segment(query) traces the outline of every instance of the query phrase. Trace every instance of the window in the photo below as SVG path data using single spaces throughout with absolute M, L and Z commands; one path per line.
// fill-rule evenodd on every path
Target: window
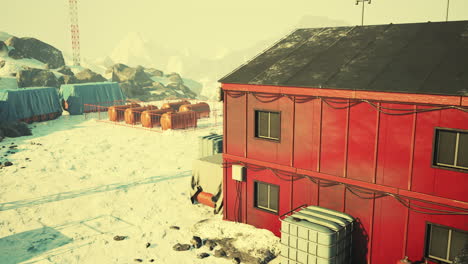
M 274 213 L 278 213 L 279 193 L 279 186 L 265 183 L 261 182 L 254 182 L 254 201 L 255 207 Z
M 255 110 L 255 137 L 279 141 L 280 137 L 280 112 L 261 111 Z
M 464 170 L 468 170 L 468 131 L 447 129 L 442 129 L 436 128 L 435 135 L 433 165 L 441 167 L 459 169 Z
M 428 224 L 426 234 L 426 250 L 425 257 L 440 261 L 443 263 L 452 263 L 456 256 L 459 255 L 464 247 L 468 247 L 468 232 L 451 228 L 449 227 L 433 224 Z

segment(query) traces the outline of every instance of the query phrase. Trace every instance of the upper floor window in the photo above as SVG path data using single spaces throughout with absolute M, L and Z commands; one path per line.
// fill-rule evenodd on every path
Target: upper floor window
M 464 170 L 468 170 L 468 131 L 451 129 L 436 128 L 435 135 L 433 165 L 441 167 Z
M 427 224 L 426 239 L 426 248 L 425 257 L 438 261 L 442 263 L 452 263 L 457 256 L 461 254 L 464 247 L 468 247 L 468 232 L 451 228 L 449 227 L 433 224 Z
M 274 213 L 278 213 L 279 195 L 279 186 L 266 183 L 262 182 L 254 182 L 254 206 L 261 209 Z
M 280 112 L 263 111 L 257 110 L 255 112 L 255 137 L 279 141 L 280 137 L 280 131 L 281 127 L 280 120 Z

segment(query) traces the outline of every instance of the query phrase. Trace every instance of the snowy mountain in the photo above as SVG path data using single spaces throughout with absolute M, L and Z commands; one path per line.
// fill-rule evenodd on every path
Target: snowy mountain
M 139 65 L 143 65 L 147 67 L 154 67 L 159 68 L 163 65 L 166 65 L 170 54 L 160 45 L 144 37 L 142 33 L 136 32 L 130 32 L 118 43 L 111 53 L 110 58 L 113 62 L 122 63 L 134 67 Z

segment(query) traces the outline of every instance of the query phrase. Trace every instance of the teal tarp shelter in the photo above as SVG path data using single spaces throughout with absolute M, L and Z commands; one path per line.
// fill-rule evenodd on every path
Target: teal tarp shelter
M 38 87 L 36 88 L 30 88 L 10 90 L 0 90 L 0 121 L 15 121 L 32 117 L 53 113 L 62 113 L 62 109 L 59 96 L 56 88 L 50 87 Z
M 118 105 L 125 104 L 125 96 L 121 90 L 118 83 L 114 82 L 100 82 L 98 83 L 91 83 L 73 84 L 61 85 L 60 90 L 60 96 L 66 101 L 68 106 L 66 110 L 72 115 L 76 115 L 83 114 L 85 104 L 110 106 L 111 105 Z

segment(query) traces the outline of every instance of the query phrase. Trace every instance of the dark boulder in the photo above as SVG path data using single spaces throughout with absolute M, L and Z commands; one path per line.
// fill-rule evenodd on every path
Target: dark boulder
M 5 123 L 0 123 L 0 137 L 18 137 L 32 135 L 30 128 L 28 127 L 26 123 L 22 122 L 3 122 Z
M 0 60 L 0 68 L 3 68 L 5 66 L 6 62 L 4 60 Z
M 8 55 L 8 48 L 6 44 L 2 41 L 0 41 L 0 56 L 4 56 Z
M 177 244 L 173 246 L 173 250 L 178 251 L 186 251 L 190 250 L 191 246 L 188 244 L 183 244 L 177 243 Z
M 193 236 L 190 242 L 191 242 L 192 245 L 196 248 L 200 248 L 202 246 L 202 242 L 201 238 L 197 236 Z
M 79 83 L 83 83 L 100 82 L 104 82 L 108 80 L 101 75 L 90 70 L 91 69 L 86 69 L 76 74 L 75 76 Z
M 15 48 L 14 57 L 32 58 L 49 65 L 49 67 L 54 69 L 65 65 L 65 63 L 62 52 L 56 48 L 46 43 L 34 38 L 23 38 L 11 37 L 5 41 L 5 45 L 11 46 Z
M 207 253 L 203 252 L 204 253 L 199 253 L 197 256 L 197 258 L 201 259 L 211 256 Z
M 30 87 L 60 87 L 60 84 L 55 74 L 47 70 L 32 68 L 28 68 L 18 72 L 16 76 L 18 85 L 19 88 Z
M 14 49 L 13 49 L 9 51 L 8 56 L 11 58 L 16 59 L 20 59 L 24 58 L 23 55 L 24 54 L 21 54 L 18 50 Z

